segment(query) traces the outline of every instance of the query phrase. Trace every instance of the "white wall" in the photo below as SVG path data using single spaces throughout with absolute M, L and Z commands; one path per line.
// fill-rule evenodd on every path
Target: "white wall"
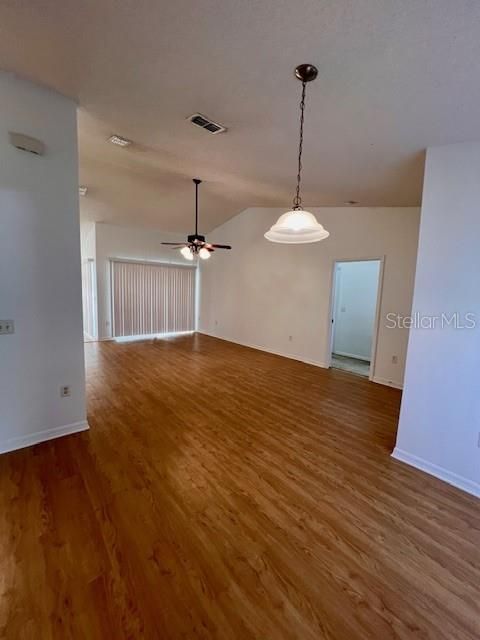
M 330 301 L 333 260 L 386 256 L 381 314 L 375 374 L 375 380 L 400 386 L 402 382 L 408 334 L 407 329 L 388 329 L 383 321 L 388 312 L 410 312 L 418 235 L 419 212 L 418 208 L 331 208 L 311 209 L 332 235 L 325 241 L 308 245 L 281 245 L 268 242 L 262 236 L 284 210 L 263 208 L 249 208 L 216 229 L 208 238 L 233 244 L 232 251 L 217 251 L 202 268 L 202 289 L 200 319 L 200 330 L 235 342 L 253 346 L 324 366 L 329 361 Z M 394 355 L 398 356 L 398 364 L 391 363 Z
M 142 228 L 133 228 L 97 223 L 96 228 L 97 297 L 98 301 L 98 339 L 107 339 L 111 337 L 111 321 L 110 258 L 120 258 L 182 264 L 190 264 L 180 256 L 179 251 L 161 245 L 161 241 L 181 241 L 185 239 L 183 234 L 177 233 L 173 234 Z
M 58 94 L 5 73 L 0 74 L 0 318 L 15 320 L 15 334 L 0 336 L 0 452 L 13 449 L 70 431 L 86 428 L 84 364 L 82 332 L 81 282 L 76 123 L 76 105 Z M 20 151 L 10 146 L 7 135 L 10 130 L 25 133 L 44 140 L 47 155 L 40 157 Z M 71 398 L 60 397 L 60 385 L 71 385 Z
M 444 313 L 475 314 L 477 325 L 474 330 L 460 329 L 452 327 L 431 329 L 412 329 L 410 333 L 406 379 L 395 456 L 480 496 L 480 397 L 479 388 L 480 366 L 480 178 L 480 143 L 468 143 L 428 149 L 413 309 L 424 316 L 435 316 Z
M 371 356 L 372 348 L 372 342 L 377 304 L 377 296 L 380 261 L 358 261 L 338 263 L 336 270 L 334 327 L 333 353 L 358 358 L 369 361 Z

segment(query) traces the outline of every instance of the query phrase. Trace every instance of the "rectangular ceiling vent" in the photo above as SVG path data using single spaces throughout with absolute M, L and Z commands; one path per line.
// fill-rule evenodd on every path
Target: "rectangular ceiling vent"
M 126 147 L 131 145 L 132 144 L 131 140 L 129 140 L 121 136 L 114 134 L 108 138 L 108 142 L 109 142 L 118 146 L 122 147 Z
M 212 134 L 216 134 L 227 131 L 226 127 L 220 124 L 213 121 L 199 113 L 196 113 L 186 119 L 191 122 L 195 125 L 206 130 L 207 131 Z

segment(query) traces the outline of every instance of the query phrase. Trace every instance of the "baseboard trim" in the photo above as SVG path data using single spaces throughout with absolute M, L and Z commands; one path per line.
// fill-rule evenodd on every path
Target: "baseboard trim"
M 350 353 L 344 352 L 336 351 L 332 353 L 334 354 L 332 355 L 337 355 L 351 358 L 364 361 L 370 363 L 370 359 L 369 357 L 365 357 L 358 355 Z
M 387 386 L 389 386 L 396 389 L 403 390 L 403 385 L 397 382 L 390 380 L 386 378 L 375 376 L 374 375 L 371 381 L 375 383 L 380 384 Z
M 480 484 L 474 482 L 427 461 L 421 458 L 396 447 L 391 455 L 395 459 L 418 469 L 441 480 L 480 499 Z
M 322 368 L 330 368 L 328 364 L 323 362 L 311 360 L 303 359 L 299 357 L 292 355 L 268 349 L 249 343 L 242 342 L 235 340 L 233 340 L 210 333 L 203 331 L 197 331 L 197 333 L 209 336 L 210 337 L 253 349 L 274 355 L 276 355 L 314 366 Z
M 330 369 L 330 364 L 323 362 L 311 360 L 303 359 L 295 356 L 261 347 L 251 343 L 241 342 L 237 340 L 233 340 L 204 331 L 197 331 L 197 333 L 242 346 L 253 349 L 294 360 L 322 368 Z M 375 376 L 369 381 L 401 390 L 403 389 L 403 385 L 397 382 L 381 377 Z
M 14 437 L 6 440 L 0 444 L 0 454 L 6 453 L 37 444 L 53 439 L 67 435 L 77 433 L 83 431 L 88 430 L 89 426 L 87 421 L 82 421 L 45 430 L 21 436 Z

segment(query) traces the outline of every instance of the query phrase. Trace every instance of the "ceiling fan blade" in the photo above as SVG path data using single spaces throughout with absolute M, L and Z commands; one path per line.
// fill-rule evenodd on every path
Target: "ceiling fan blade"
M 226 249 L 230 250 L 232 248 L 230 245 L 216 244 L 211 244 L 210 246 L 214 248 L 222 249 Z
M 186 246 L 186 243 L 182 242 L 161 242 L 162 245 L 180 246 Z

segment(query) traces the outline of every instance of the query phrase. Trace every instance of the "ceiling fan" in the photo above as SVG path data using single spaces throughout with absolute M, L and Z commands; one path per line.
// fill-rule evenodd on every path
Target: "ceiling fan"
M 230 250 L 232 246 L 221 244 L 215 244 L 207 243 L 204 235 L 198 234 L 198 188 L 202 181 L 196 177 L 193 181 L 195 185 L 195 233 L 187 236 L 187 242 L 182 243 L 180 242 L 162 242 L 163 245 L 171 245 L 173 249 L 180 249 L 180 252 L 185 259 L 192 261 L 197 254 L 202 259 L 206 259 L 210 258 L 210 254 L 216 249 L 226 249 Z

